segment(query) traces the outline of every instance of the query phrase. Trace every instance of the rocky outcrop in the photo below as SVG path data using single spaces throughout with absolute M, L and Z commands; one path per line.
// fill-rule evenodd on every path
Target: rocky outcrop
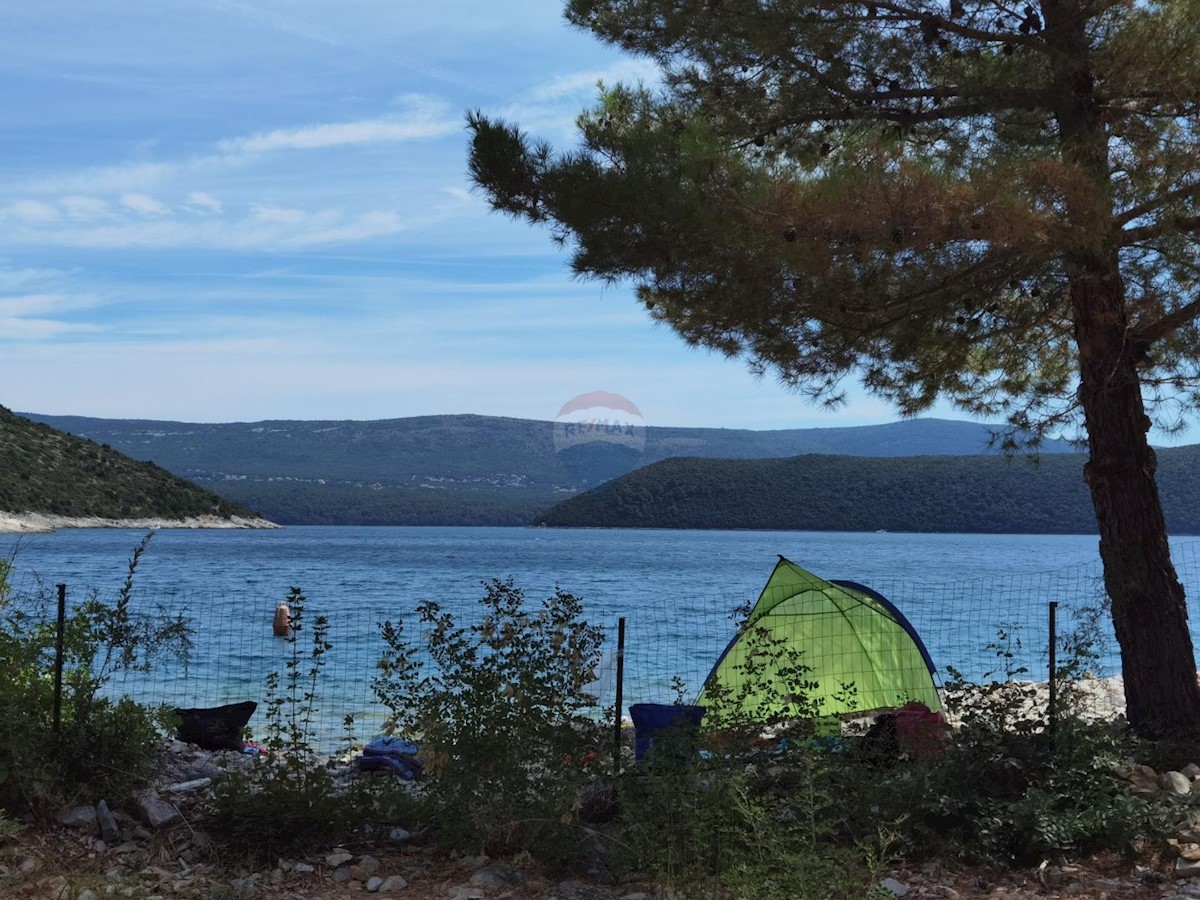
M 0 511 L 0 533 L 45 533 L 65 528 L 123 528 L 145 530 L 176 529 L 271 529 L 283 527 L 264 518 L 232 516 L 227 518 L 213 515 L 189 517 L 175 520 L 158 518 L 117 519 L 94 517 L 74 517 L 40 513 L 16 513 Z

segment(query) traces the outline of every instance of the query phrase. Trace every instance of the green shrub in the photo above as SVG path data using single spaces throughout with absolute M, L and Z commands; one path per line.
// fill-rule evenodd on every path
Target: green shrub
M 232 850 L 266 859 L 297 850 L 341 841 L 350 829 L 349 812 L 326 763 L 319 761 L 312 745 L 312 722 L 321 673 L 332 645 L 328 640 L 328 622 L 325 616 L 314 617 L 307 654 L 302 648 L 301 637 L 308 627 L 305 621 L 306 598 L 299 588 L 292 587 L 286 601 L 291 612 L 291 628 L 286 639 L 290 646 L 284 674 L 273 672 L 266 677 L 265 730 L 263 741 L 266 753 L 257 757 L 249 770 L 229 773 L 216 787 L 208 809 L 207 826 L 217 840 Z
M 114 701 L 103 694 L 114 676 L 123 671 L 147 671 L 162 658 L 185 658 L 190 646 L 190 630 L 183 618 L 166 614 L 142 615 L 130 611 L 136 567 L 152 536 L 148 534 L 133 551 L 124 583 L 114 603 L 101 600 L 94 591 L 67 612 L 63 634 L 63 672 L 59 730 L 54 729 L 54 664 L 57 640 L 56 620 L 49 613 L 54 601 L 44 589 L 31 596 L 15 596 L 7 582 L 10 564 L 0 567 L 0 800 L 29 809 L 47 804 L 105 799 L 115 803 L 129 798 L 151 773 L 165 721 L 160 714 L 125 698 Z
M 932 762 L 907 761 L 865 780 L 855 771 L 842 772 L 842 791 L 849 801 L 844 812 L 856 830 L 881 817 L 904 818 L 900 833 L 908 854 L 947 854 L 1002 864 L 1034 862 L 1049 855 L 1086 853 L 1104 847 L 1127 849 L 1137 840 L 1167 835 L 1185 825 L 1196 804 L 1189 799 L 1128 797 L 1118 771 L 1124 761 L 1146 753 L 1119 721 L 1094 721 L 1089 718 L 1083 679 L 1094 664 L 1093 640 L 1084 616 L 1083 630 L 1062 640 L 1053 729 L 1049 711 L 1034 684 L 1013 680 L 1026 672 L 1012 669 L 1014 631 L 1005 628 L 991 648 L 996 654 L 1002 680 L 972 685 L 952 670 L 945 692 L 948 711 L 962 722 L 944 753 Z
M 834 788 L 832 774 L 839 763 L 817 736 L 816 704 L 809 699 L 815 688 L 800 650 L 763 630 L 741 667 L 740 688 L 709 690 L 698 752 L 693 737 L 676 728 L 657 734 L 648 760 L 621 778 L 621 816 L 614 843 L 626 852 L 626 866 L 650 873 L 678 897 L 743 896 L 773 900 L 869 896 L 888 845 L 876 829 L 855 842 L 842 829 L 840 808 L 844 800 Z
M 385 622 L 380 629 L 387 647 L 373 689 L 390 711 L 389 729 L 419 742 L 426 763 L 428 795 L 442 839 L 454 846 L 497 853 L 527 850 L 544 858 L 565 861 L 577 847 L 570 829 L 576 822 L 582 788 L 600 764 L 600 723 L 587 715 L 595 700 L 583 689 L 594 678 L 603 632 L 583 621 L 580 600 L 559 588 L 535 610 L 527 610 L 523 592 L 511 580 L 486 582 L 481 622 L 465 628 L 433 601 L 417 608 L 424 641 L 421 647 L 407 640 L 402 623 Z
M 124 696 L 115 702 L 103 699 L 94 702 L 86 717 L 72 719 L 64 724 L 57 767 L 60 784 L 78 786 L 76 793 L 81 801 L 107 797 L 111 802 L 120 802 L 137 794 L 152 778 L 163 733 L 171 729 L 171 710 L 153 710 Z
M 344 841 L 376 837 L 391 824 L 410 823 L 419 813 L 419 801 L 390 778 L 356 778 L 344 785 L 334 778 L 335 760 L 319 755 L 314 746 L 314 717 L 319 703 L 322 673 L 333 645 L 328 640 L 329 622 L 325 616 L 314 616 L 306 648 L 301 636 L 309 630 L 305 621 L 307 600 L 300 588 L 292 588 L 286 600 L 291 612 L 290 649 L 283 673 L 268 674 L 266 686 L 264 754 L 256 758 L 248 770 L 230 773 L 217 784 L 206 812 L 206 826 L 221 845 L 237 854 L 269 859 L 303 850 L 320 850 Z M 347 750 L 352 742 L 353 718 L 345 718 Z

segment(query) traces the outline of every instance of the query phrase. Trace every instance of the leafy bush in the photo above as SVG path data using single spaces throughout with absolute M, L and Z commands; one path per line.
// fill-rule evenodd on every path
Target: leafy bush
M 874 829 L 861 841 L 848 840 L 841 826 L 840 806 L 845 799 L 833 788 L 838 759 L 824 749 L 812 694 L 815 688 L 800 649 L 762 629 L 740 668 L 737 690 L 710 686 L 698 753 L 691 736 L 675 728 L 656 735 L 649 760 L 622 778 L 619 843 L 628 853 L 627 865 L 649 873 L 681 897 L 720 895 L 720 891 L 767 900 L 790 898 L 862 897 L 869 894 L 888 842 Z
M 322 615 L 314 617 L 307 655 L 302 651 L 301 636 L 307 628 L 305 621 L 306 598 L 299 588 L 292 587 L 286 601 L 291 612 L 291 628 L 286 639 L 290 646 L 284 674 L 273 672 L 267 676 L 265 714 L 266 723 L 265 754 L 257 758 L 249 771 L 229 773 L 216 787 L 208 813 L 208 825 L 216 839 L 228 847 L 267 859 L 298 849 L 329 844 L 344 838 L 352 826 L 348 809 L 329 770 L 329 762 L 320 763 L 312 746 L 312 722 L 321 673 L 332 645 L 328 640 L 328 619 Z
M 1059 650 L 1063 652 L 1053 719 L 1035 684 L 1014 680 L 1026 672 L 1011 668 L 1013 632 L 1005 628 L 991 648 L 996 654 L 1001 678 L 985 684 L 971 684 L 955 671 L 945 687 L 947 708 L 962 724 L 940 758 L 926 764 L 916 760 L 878 773 L 864 785 L 860 773 L 843 772 L 847 817 L 857 829 L 880 817 L 904 817 L 901 832 L 906 852 L 928 854 L 947 853 L 971 859 L 1005 864 L 1034 861 L 1055 853 L 1084 853 L 1103 847 L 1129 848 L 1136 840 L 1169 834 L 1186 823 L 1191 800 L 1174 798 L 1148 799 L 1127 795 L 1119 770 L 1124 761 L 1146 752 L 1118 721 L 1092 721 L 1087 715 L 1084 677 L 1096 660 L 1086 615 L 1080 632 L 1065 637 Z
M 292 588 L 286 600 L 291 613 L 291 628 L 286 639 L 290 647 L 284 673 L 272 672 L 266 679 L 264 755 L 258 756 L 249 770 L 232 772 L 217 784 L 206 813 L 206 824 L 217 841 L 235 853 L 270 859 L 295 851 L 323 849 L 341 841 L 376 837 L 391 825 L 411 821 L 420 813 L 420 801 L 390 778 L 356 778 L 344 784 L 335 777 L 336 759 L 320 756 L 314 746 L 315 716 L 318 712 L 322 674 L 333 645 L 328 639 L 328 617 L 315 615 L 305 648 L 307 598 L 299 588 Z M 347 751 L 352 743 L 353 718 L 344 718 Z
M 442 837 L 457 847 L 477 847 L 492 853 L 525 850 L 551 857 L 572 852 L 563 830 L 575 823 L 583 784 L 591 778 L 601 727 L 587 713 L 595 701 L 583 688 L 594 678 L 603 632 L 583 621 L 580 600 L 559 588 L 534 611 L 526 610 L 524 592 L 510 580 L 485 582 L 482 621 L 465 628 L 435 602 L 426 602 L 417 609 L 424 642 L 420 647 L 408 640 L 401 623 L 385 622 L 380 628 L 387 648 L 373 689 L 390 712 L 389 729 L 419 742 L 426 764 L 429 797 Z
M 9 563 L 0 569 L 0 796 L 5 802 L 31 808 L 46 802 L 105 799 L 120 803 L 142 785 L 152 770 L 165 716 L 125 698 L 114 701 L 103 695 L 113 676 L 123 671 L 148 671 L 159 659 L 187 656 L 191 631 L 183 618 L 160 611 L 154 615 L 138 615 L 131 610 L 135 572 L 152 536 L 148 534 L 133 551 L 124 583 L 113 603 L 101 600 L 95 591 L 67 612 L 62 643 L 63 672 L 59 731 L 54 728 L 54 665 L 57 641 L 55 618 L 49 612 L 54 601 L 44 588 L 32 595 L 16 596 L 7 583 Z

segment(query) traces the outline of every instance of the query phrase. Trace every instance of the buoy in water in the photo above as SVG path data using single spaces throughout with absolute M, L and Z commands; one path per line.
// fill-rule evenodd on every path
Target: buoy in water
M 284 637 L 288 636 L 290 628 L 290 610 L 288 606 L 285 602 L 280 602 L 275 611 L 273 622 L 273 631 L 274 635 Z

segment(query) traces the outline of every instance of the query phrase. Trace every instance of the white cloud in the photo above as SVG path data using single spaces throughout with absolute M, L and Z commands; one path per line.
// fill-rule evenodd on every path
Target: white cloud
M 14 296 L 0 297 L 0 317 L 11 319 L 17 317 L 40 316 L 94 307 L 99 301 L 94 296 L 54 293 L 39 293 Z
M 228 157 L 248 156 L 286 150 L 306 150 L 376 143 L 408 141 L 446 136 L 460 129 L 462 125 L 456 117 L 430 115 L 423 113 L 416 116 L 385 117 L 346 122 L 311 125 L 288 129 L 278 129 L 219 142 L 218 148 Z
M 400 216 L 393 212 L 383 211 L 365 213 L 346 223 L 296 236 L 289 245 L 295 247 L 304 247 L 360 241 L 394 234 L 403 230 L 406 226 Z
M 158 216 L 166 215 L 169 211 L 167 207 L 157 200 L 149 195 L 138 193 L 125 193 L 120 198 L 120 203 L 127 209 L 140 214 Z
M 31 287 L 44 288 L 48 285 L 54 285 L 70 274 L 67 270 L 43 268 L 13 268 L 0 261 L 0 290 L 8 291 L 25 289 Z
M 70 323 L 47 319 L 10 317 L 0 316 L 0 342 L 15 341 L 44 340 L 68 334 L 94 332 L 99 330 L 95 325 L 80 323 Z
M 103 217 L 108 211 L 108 205 L 104 200 L 90 196 L 78 195 L 70 195 L 59 198 L 59 204 L 72 219 L 88 220 Z
M 241 251 L 264 251 L 309 248 L 371 239 L 391 235 L 424 223 L 426 219 L 406 219 L 394 212 L 385 210 L 368 211 L 350 217 L 338 210 L 306 211 L 302 209 L 255 206 L 248 215 L 238 219 L 208 217 L 197 219 L 158 218 L 154 220 L 128 221 L 91 228 L 65 228 L 42 231 L 34 237 L 15 231 L 6 236 L 13 241 L 33 241 L 49 245 L 108 249 L 157 248 L 221 249 Z
M 525 99 L 532 102 L 548 102 L 585 95 L 589 99 L 594 97 L 598 83 L 602 82 L 609 86 L 619 83 L 630 84 L 640 82 L 651 84 L 659 82 L 662 73 L 656 64 L 644 59 L 624 59 L 602 69 L 564 74 L 536 86 L 527 92 Z
M 176 160 L 87 168 L 20 182 L 8 189 L 25 193 L 56 195 L 57 207 L 36 199 L 22 199 L 0 210 L 15 219 L 32 222 L 53 222 L 61 208 L 71 220 L 81 221 L 102 218 L 109 214 L 108 202 L 143 216 L 165 216 L 170 209 L 148 192 L 164 192 L 184 176 L 202 174 L 209 179 L 236 167 L 245 167 L 272 153 L 320 150 L 437 139 L 457 134 L 463 127 L 459 116 L 445 102 L 425 96 L 407 95 L 399 99 L 401 109 L 388 115 L 340 122 L 315 123 L 248 134 L 214 142 L 208 151 Z M 221 214 L 225 204 L 212 194 L 202 191 L 191 191 L 179 205 L 193 214 Z
M 261 27 L 332 46 L 342 46 L 342 42 L 331 37 L 326 23 L 318 25 L 307 22 L 298 18 L 248 4 L 236 2 L 232 0 L 210 0 L 214 6 L 234 13 L 246 21 Z
M 55 221 L 59 214 L 56 208 L 46 203 L 35 200 L 19 200 L 9 205 L 6 211 L 9 216 L 22 221 L 39 223 Z
M 205 192 L 199 191 L 193 191 L 188 198 L 186 208 L 193 212 L 210 213 L 221 213 L 223 210 L 223 205 L 220 200 Z
M 179 165 L 171 163 L 134 163 L 121 165 L 93 167 L 27 181 L 20 186 L 30 192 L 59 194 L 66 193 L 105 194 L 127 191 L 143 191 L 162 183 L 177 172 Z
M 308 218 L 308 214 L 303 209 L 265 206 L 257 204 L 251 204 L 251 218 L 258 222 L 271 223 L 290 226 L 300 224 Z

